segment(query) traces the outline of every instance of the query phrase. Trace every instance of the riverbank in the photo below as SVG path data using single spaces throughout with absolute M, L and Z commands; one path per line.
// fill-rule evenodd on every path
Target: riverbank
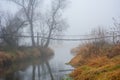
M 75 70 L 70 74 L 71 75 L 69 76 L 73 78 L 73 80 L 120 80 L 120 44 L 114 45 L 107 45 L 107 46 L 105 45 L 100 47 L 96 49 L 93 44 L 85 44 L 85 45 L 81 47 L 77 47 L 76 51 L 75 56 L 69 63 L 70 64 L 74 67 L 75 67 Z M 91 54 L 88 54 L 89 53 Z
M 38 47 L 34 48 L 30 47 L 23 47 L 25 48 L 20 48 L 16 50 L 0 50 L 0 68 L 8 67 L 12 65 L 14 63 L 23 62 L 27 60 L 27 61 L 35 59 L 38 59 L 43 57 L 43 54 L 46 56 L 50 56 L 55 54 L 54 53 L 52 49 L 48 48 L 42 48 L 42 49 Z M 42 53 L 43 51 L 44 53 Z

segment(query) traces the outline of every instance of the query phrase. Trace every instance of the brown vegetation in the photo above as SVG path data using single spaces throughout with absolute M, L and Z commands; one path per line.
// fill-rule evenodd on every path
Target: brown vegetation
M 115 56 L 120 55 L 120 44 L 118 44 L 114 46 L 110 49 L 112 50 L 109 50 L 109 54 L 107 54 L 107 57 L 112 58 Z
M 74 80 L 120 80 L 120 75 L 119 77 L 120 73 L 120 46 L 119 44 L 113 45 L 108 44 L 106 45 L 99 46 L 98 44 L 96 48 L 96 45 L 92 43 L 88 43 L 84 45 L 81 47 L 77 47 L 79 48 L 79 52 L 77 54 L 70 62 L 70 63 L 73 67 L 77 67 L 76 68 L 70 75 Z
M 19 62 L 32 59 L 36 59 L 42 57 L 41 53 L 40 48 L 23 48 L 25 49 L 21 49 L 16 51 L 10 51 L 12 52 L 8 51 L 0 51 L 0 68 L 7 67 L 9 67 L 12 63 Z M 47 48 L 43 50 L 45 52 L 43 53 L 47 55 L 45 56 L 49 56 L 54 54 L 53 50 L 49 48 Z

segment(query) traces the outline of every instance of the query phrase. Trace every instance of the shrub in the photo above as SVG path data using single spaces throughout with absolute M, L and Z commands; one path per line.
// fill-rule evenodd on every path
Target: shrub
M 107 57 L 112 58 L 118 55 L 120 55 L 120 44 L 114 46 L 109 50 L 109 54 L 108 52 Z

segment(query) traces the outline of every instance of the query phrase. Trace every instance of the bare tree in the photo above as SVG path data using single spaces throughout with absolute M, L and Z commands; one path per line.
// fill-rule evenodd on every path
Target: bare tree
M 91 33 L 92 33 L 92 35 L 95 39 L 94 43 L 104 44 L 106 41 L 107 32 L 104 28 L 100 27 L 99 27 L 95 29 L 93 29 Z
M 21 33 L 19 31 L 21 28 L 25 23 L 25 21 L 22 21 L 17 15 L 13 16 L 11 14 L 7 14 L 7 15 L 1 17 L 0 24 L 0 36 L 2 39 L 2 40 L 6 45 L 12 47 L 10 48 L 15 48 L 19 45 L 18 44 L 19 37 L 16 36 L 19 36 Z
M 47 31 L 47 26 L 45 26 L 45 22 L 42 20 L 40 20 L 40 34 L 39 34 L 41 37 L 40 43 L 41 41 L 40 46 L 44 46 L 46 41 L 45 37 L 46 37 L 48 30 Z
M 116 41 L 118 42 L 116 43 L 120 43 L 120 24 L 119 20 L 118 20 L 114 18 L 113 17 L 114 24 L 113 22 L 114 25 L 111 29 L 113 30 L 111 32 L 113 36 L 113 41 L 115 45 Z
M 45 31 L 44 36 L 46 36 L 46 38 L 47 38 L 45 43 L 44 46 L 44 47 L 48 47 L 50 42 L 51 37 L 52 38 L 55 38 L 57 34 L 61 34 L 68 26 L 65 19 L 62 17 L 62 12 L 66 5 L 65 2 L 66 4 L 66 0 L 53 0 L 51 3 L 51 7 L 48 11 L 47 9 L 47 12 L 43 20 L 44 20 L 44 23 L 42 24 L 46 24 L 42 27 L 47 27 L 45 29 L 46 33 Z
M 33 29 L 34 25 L 33 24 L 35 16 L 35 11 L 39 2 L 39 0 L 8 0 L 14 2 L 15 3 L 21 7 L 22 8 L 26 18 L 29 23 L 30 27 L 31 35 L 32 46 L 35 46 L 34 33 L 34 27 Z
M 118 32 L 116 33 L 120 34 L 120 23 L 117 19 L 113 18 L 114 23 L 112 24 L 114 24 L 114 28 L 113 28 L 115 32 Z

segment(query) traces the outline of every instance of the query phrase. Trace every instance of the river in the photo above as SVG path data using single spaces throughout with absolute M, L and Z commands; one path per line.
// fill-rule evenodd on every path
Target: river
M 58 45 L 53 45 L 49 46 L 54 50 L 55 53 L 53 57 L 52 57 L 48 60 L 49 59 L 45 60 L 36 60 L 32 62 L 27 62 L 19 63 L 9 68 L 7 68 L 2 72 L 1 73 L 0 80 L 61 80 L 68 74 L 72 71 L 73 67 L 69 66 L 71 65 L 66 65 L 66 63 L 70 61 L 72 59 L 73 55 L 70 54 L 70 50 L 74 47 L 75 47 L 79 44 L 75 43 L 73 44 L 61 44 L 60 46 L 60 43 L 58 47 Z

